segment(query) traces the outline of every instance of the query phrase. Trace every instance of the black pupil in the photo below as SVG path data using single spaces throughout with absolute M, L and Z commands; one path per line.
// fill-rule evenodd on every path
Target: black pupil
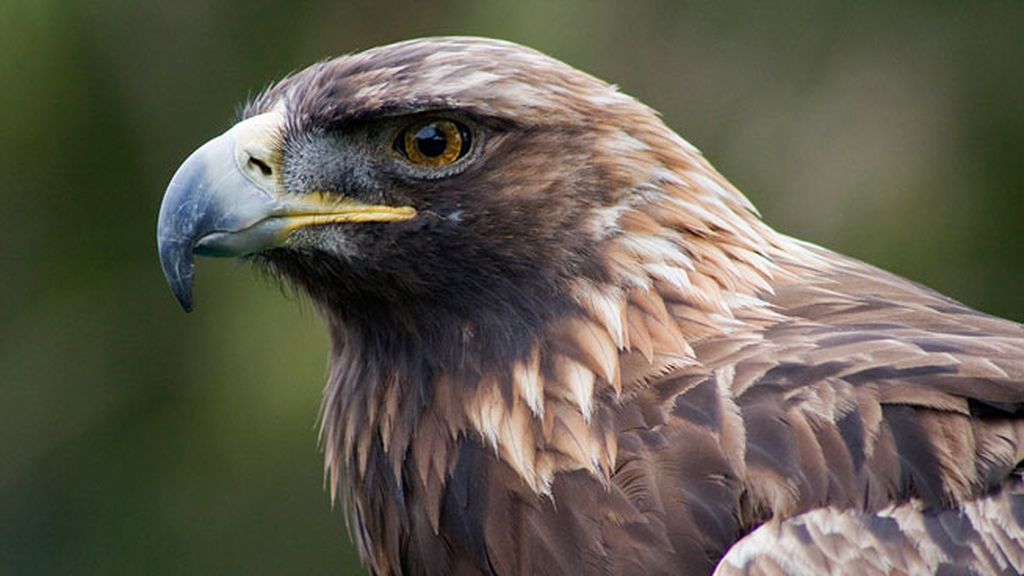
M 434 158 L 441 156 L 447 148 L 448 143 L 445 134 L 440 130 L 436 124 L 429 124 L 418 131 L 415 136 L 416 145 L 420 153 L 425 157 Z

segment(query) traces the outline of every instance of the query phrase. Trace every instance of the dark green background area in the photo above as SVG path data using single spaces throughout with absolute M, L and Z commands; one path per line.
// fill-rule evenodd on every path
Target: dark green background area
M 418 2 L 234 1 L 2 0 L 0 9 L 0 574 L 345 574 L 361 572 L 339 512 L 324 493 L 316 427 L 320 389 L 326 373 L 326 337 L 313 308 L 239 265 L 224 261 L 200 261 L 195 314 L 181 314 L 162 279 L 155 250 L 155 219 L 164 187 L 180 161 L 196 146 L 230 126 L 239 103 L 282 75 L 322 58 L 410 37 L 457 33 L 496 36 L 531 45 L 618 85 L 663 113 L 667 123 L 696 145 L 760 207 L 768 221 L 786 232 L 844 251 L 923 282 L 985 311 L 1024 321 L 1024 4 L 1019 2 L 797 3 L 784 6 L 758 2 Z

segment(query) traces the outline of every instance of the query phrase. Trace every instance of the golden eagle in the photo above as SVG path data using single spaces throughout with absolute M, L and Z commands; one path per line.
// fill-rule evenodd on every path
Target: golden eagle
M 665 126 L 656 113 L 614 87 L 531 49 L 506 42 L 472 38 L 435 38 L 404 42 L 318 63 L 281 81 L 248 104 L 242 121 L 192 154 L 175 174 L 163 199 L 158 228 L 160 259 L 171 287 L 184 308 L 190 308 L 194 254 L 244 257 L 301 288 L 323 313 L 333 343 L 323 409 L 322 438 L 332 492 L 340 490 L 361 555 L 373 574 L 717 574 L 1021 573 L 1024 569 L 1024 326 L 985 314 L 877 268 L 779 233 L 762 222 L 752 205 L 693 147 Z

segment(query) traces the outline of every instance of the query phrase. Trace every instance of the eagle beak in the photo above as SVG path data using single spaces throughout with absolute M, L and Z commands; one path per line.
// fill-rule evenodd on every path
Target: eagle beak
M 285 194 L 281 185 L 280 154 L 284 117 L 282 111 L 276 110 L 240 122 L 225 133 L 206 143 L 190 155 L 175 173 L 165 193 L 159 215 L 157 231 L 158 250 L 164 275 L 175 297 L 186 312 L 191 310 L 194 269 L 193 254 L 220 257 L 241 256 L 284 245 L 293 231 L 304 227 L 345 222 L 393 222 L 411 219 L 417 212 L 410 206 L 399 207 L 368 205 L 334 194 L 321 193 Z

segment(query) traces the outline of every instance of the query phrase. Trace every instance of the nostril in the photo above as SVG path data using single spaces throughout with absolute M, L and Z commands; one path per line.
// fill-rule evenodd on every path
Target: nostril
M 248 162 L 250 165 L 254 166 L 259 169 L 261 173 L 265 176 L 271 176 L 273 172 L 272 168 L 265 162 L 255 157 L 250 156 Z

